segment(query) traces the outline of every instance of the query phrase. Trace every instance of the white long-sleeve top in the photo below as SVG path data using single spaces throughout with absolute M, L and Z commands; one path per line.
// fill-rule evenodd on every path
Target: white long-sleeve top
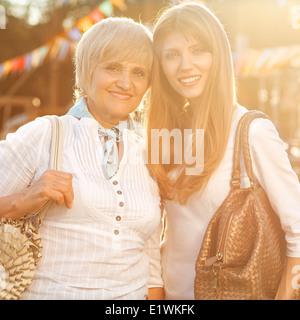
M 103 155 L 103 147 L 98 136 L 98 124 L 94 119 L 84 118 L 80 120 L 68 115 L 62 117 L 64 138 L 62 161 L 62 170 L 73 175 L 74 200 L 72 210 L 62 206 L 52 205 L 43 221 L 39 232 L 42 239 L 42 257 L 37 266 L 33 283 L 23 295 L 23 299 L 145 299 L 149 287 L 162 287 L 159 245 L 161 217 L 159 192 L 157 185 L 150 176 L 144 163 L 143 144 L 133 130 L 124 130 L 124 153 L 120 163 L 120 169 L 114 177 L 108 180 L 104 176 L 102 163 Z M 36 181 L 49 167 L 51 132 L 52 128 L 49 120 L 45 118 L 39 118 L 22 127 L 15 133 L 8 135 L 6 139 L 0 142 L 0 197 L 20 192 Z
M 230 180 L 232 175 L 233 165 L 234 137 L 238 121 L 247 110 L 239 105 L 236 111 L 226 152 L 220 165 L 209 181 L 201 196 L 197 193 L 192 195 L 185 206 L 173 201 L 165 201 L 164 205 L 166 210 L 166 228 L 162 248 L 162 272 L 164 283 L 166 299 L 194 299 L 194 289 L 195 265 L 203 238 L 208 224 L 215 213 L 227 196 L 230 190 Z M 286 234 L 287 250 L 287 256 L 294 257 L 300 257 L 300 185 L 296 174 L 292 169 L 282 141 L 271 121 L 264 119 L 255 119 L 250 127 L 249 138 L 250 150 L 254 174 L 266 192 L 273 208 L 279 216 L 282 227 Z M 249 187 L 249 181 L 246 174 L 243 162 L 241 162 L 241 187 Z

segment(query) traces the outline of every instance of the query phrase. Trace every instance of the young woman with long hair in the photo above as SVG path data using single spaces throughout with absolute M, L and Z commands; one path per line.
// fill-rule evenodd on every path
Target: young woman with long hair
M 204 5 L 194 1 L 189 1 L 171 6 L 162 13 L 154 27 L 153 37 L 154 53 L 154 63 L 150 105 L 148 116 L 148 150 L 150 171 L 158 182 L 166 213 L 166 225 L 162 245 L 162 274 L 164 282 L 166 299 L 194 299 L 195 264 L 207 225 L 230 191 L 230 182 L 233 166 L 233 155 L 235 130 L 238 122 L 247 109 L 239 105 L 236 100 L 233 66 L 229 41 L 222 25 L 215 15 Z M 276 298 L 290 298 L 293 292 L 292 284 L 292 268 L 300 263 L 300 186 L 296 175 L 292 169 L 277 132 L 271 121 L 264 119 L 256 119 L 251 126 L 249 135 L 254 174 L 266 192 L 274 209 L 278 212 L 287 242 L 287 257 L 282 279 Z M 188 175 L 185 170 L 190 164 L 185 163 L 179 164 L 173 160 L 177 145 L 171 142 L 170 162 L 151 163 L 151 156 L 154 146 L 150 137 L 153 129 L 181 130 L 183 143 L 186 129 L 191 129 L 194 134 L 198 128 L 204 131 L 204 164 L 202 172 L 196 175 Z M 248 182 L 244 168 L 242 168 L 242 183 L 246 188 Z M 198 141 L 193 141 L 193 149 L 195 155 Z M 164 144 L 161 139 L 159 149 L 163 150 Z

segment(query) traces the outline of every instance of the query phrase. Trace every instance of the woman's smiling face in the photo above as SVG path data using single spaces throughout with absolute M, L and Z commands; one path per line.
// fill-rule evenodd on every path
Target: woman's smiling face
M 205 50 L 205 48 L 199 42 L 192 38 L 188 40 L 183 34 L 176 32 L 171 32 L 164 39 L 162 47 L 161 63 L 165 75 L 173 89 L 179 94 L 190 101 L 191 100 L 200 97 L 205 87 L 212 64 L 213 58 L 211 53 Z
M 148 88 L 149 70 L 141 63 L 129 61 L 120 61 L 109 60 L 101 62 L 97 65 L 93 73 L 87 95 L 87 103 L 90 112 L 100 124 L 106 125 L 109 124 L 113 125 L 118 124 L 118 122 L 126 119 L 130 113 L 134 111 L 139 105 L 144 95 Z

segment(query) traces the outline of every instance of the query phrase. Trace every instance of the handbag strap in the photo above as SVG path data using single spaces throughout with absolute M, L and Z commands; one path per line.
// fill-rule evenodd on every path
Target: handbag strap
M 251 113 L 245 120 L 241 129 L 242 139 L 241 139 L 243 154 L 246 172 L 250 180 L 250 182 L 254 183 L 258 182 L 253 172 L 252 162 L 251 158 L 249 142 L 249 128 L 251 123 L 254 119 L 261 118 L 267 119 L 271 121 L 271 119 L 265 114 L 259 111 L 251 112 Z
M 63 128 L 61 120 L 58 116 L 52 115 L 43 117 L 50 119 L 52 126 L 52 132 L 50 158 L 50 169 L 61 171 L 62 146 L 63 148 Z M 33 222 L 36 227 L 36 232 L 40 226 L 42 221 L 46 214 L 49 208 L 54 201 L 53 200 L 49 200 L 38 210 L 32 213 L 30 213 L 24 216 L 25 219 L 29 218 L 34 217 L 34 222 Z
M 63 129 L 61 119 L 57 116 L 45 116 L 51 121 L 52 125 L 52 137 L 51 146 L 50 165 L 50 169 L 61 171 L 61 165 L 62 151 L 63 143 L 62 139 L 63 135 Z
M 247 175 L 250 180 L 250 183 L 255 183 L 257 180 L 253 173 L 251 157 L 250 153 L 249 138 L 249 127 L 253 120 L 258 118 L 271 119 L 267 115 L 260 111 L 253 110 L 244 114 L 239 121 L 237 127 L 235 137 L 234 155 L 233 164 L 233 170 L 231 182 L 231 186 L 236 187 L 240 187 L 240 156 L 242 151 L 243 153 L 244 162 Z

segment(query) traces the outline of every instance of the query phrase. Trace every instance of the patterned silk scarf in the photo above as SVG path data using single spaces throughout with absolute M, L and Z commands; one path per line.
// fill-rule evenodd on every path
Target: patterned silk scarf
M 127 129 L 131 130 L 135 128 L 134 122 L 129 115 L 127 120 L 121 122 L 117 125 L 111 129 L 104 129 L 98 122 L 98 134 L 101 141 L 104 147 L 104 159 L 103 163 L 104 167 L 104 172 L 107 179 L 112 178 L 117 172 L 119 168 L 119 157 L 117 143 L 123 140 L 123 130 Z M 86 117 L 94 119 L 94 118 L 88 110 L 86 100 L 83 96 L 71 109 L 66 113 L 80 119 L 81 118 Z

